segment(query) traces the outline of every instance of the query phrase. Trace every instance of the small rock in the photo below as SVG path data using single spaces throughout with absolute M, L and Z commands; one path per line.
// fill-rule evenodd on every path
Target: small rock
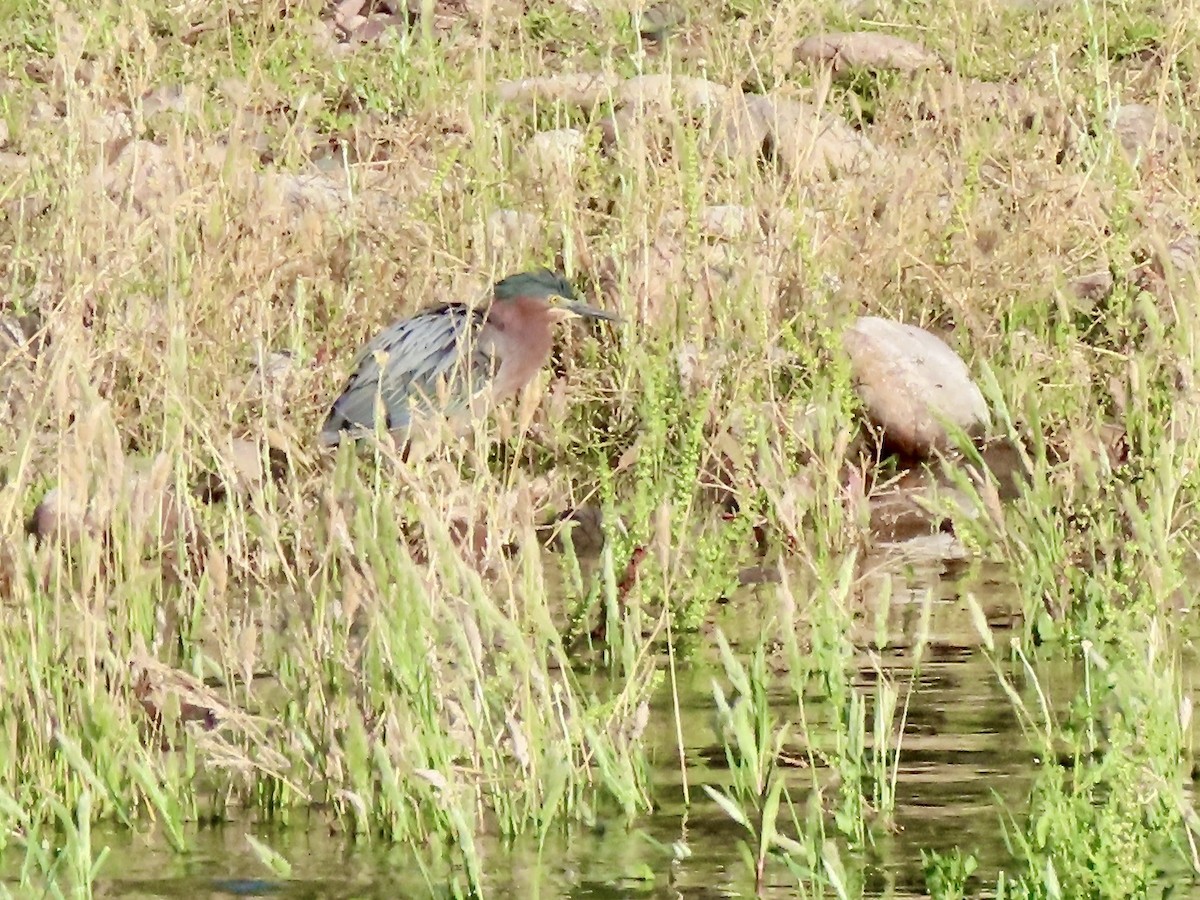
M 689 342 L 681 345 L 676 354 L 676 361 L 679 375 L 684 385 L 690 388 L 693 386 L 700 371 L 700 365 L 703 359 L 703 353 L 697 344 Z
M 1026 456 L 1010 438 L 1001 437 L 984 443 L 980 451 L 985 470 L 994 484 L 995 503 L 1014 499 L 1020 496 L 1024 489 L 1032 481 L 1032 474 L 1026 462 Z M 999 522 L 1001 517 L 999 508 L 990 511 Z M 985 492 L 984 498 L 986 506 L 988 497 Z
M 405 19 L 399 16 L 391 15 L 372 15 L 360 24 L 350 35 L 350 40 L 355 43 L 367 43 L 379 41 L 390 32 L 394 32 L 406 27 L 407 23 Z
M 695 221 L 695 227 L 701 235 L 719 240 L 733 241 L 750 235 L 761 236 L 761 226 L 758 212 L 747 206 L 729 204 L 707 206 L 700 209 Z M 664 223 L 675 231 L 685 231 L 687 224 L 687 214 L 682 210 L 676 209 L 668 212 L 664 217 Z
M 1200 260 L 1200 239 L 1194 234 L 1188 233 L 1179 236 L 1167 245 L 1164 261 L 1164 275 L 1167 271 L 1172 270 L 1177 273 L 1191 272 L 1195 271 Z
M 283 414 L 289 388 L 297 373 L 297 361 L 294 353 L 287 351 L 275 351 L 267 353 L 260 351 L 258 355 L 251 359 L 252 372 L 245 382 L 241 392 L 244 397 L 255 402 L 260 402 L 277 414 Z
M 1157 198 L 1135 209 L 1135 218 L 1144 230 L 1136 252 L 1143 261 L 1129 273 L 1132 284 L 1161 298 L 1181 281 L 1189 284 L 1200 268 L 1200 242 L 1189 214 L 1164 198 Z
M 502 81 L 497 84 L 497 95 L 502 102 L 545 103 L 560 102 L 586 107 L 593 106 L 610 96 L 621 81 L 618 77 L 602 73 L 578 73 L 557 75 Z
M 584 133 L 576 129 L 558 129 L 535 134 L 523 149 L 523 158 L 531 173 L 539 179 L 561 183 L 572 181 L 585 143 Z
M 863 168 L 879 159 L 879 153 L 871 142 L 841 119 L 821 114 L 819 110 L 808 104 L 765 96 L 753 101 L 755 113 L 767 125 L 769 154 L 787 171 L 795 176 L 812 175 L 829 175 Z
M 31 161 L 27 156 L 10 152 L 0 152 L 0 171 L 6 179 L 29 174 L 32 167 Z
M 747 102 L 741 93 L 705 79 L 678 75 L 656 74 L 633 77 L 619 84 L 614 92 L 616 111 L 610 122 L 601 122 L 602 140 L 610 146 L 618 143 L 625 148 L 656 159 L 672 146 L 670 135 L 673 127 L 699 128 L 703 152 L 720 154 L 727 158 L 750 157 L 757 160 L 765 135 L 765 127 L 746 110 Z
M 288 467 L 287 453 L 283 449 L 269 446 L 263 447 L 258 441 L 242 438 L 229 438 L 222 449 L 218 471 L 204 474 L 195 487 L 196 494 L 203 502 L 210 503 L 222 501 L 230 495 L 247 496 L 263 487 L 268 480 L 280 481 L 286 476 Z
M 683 110 L 693 117 L 705 112 L 717 112 L 726 107 L 735 93 L 725 86 L 702 78 L 688 76 L 664 74 L 650 74 L 629 78 L 616 88 L 615 95 L 619 105 L 631 107 L 643 114 L 649 112 L 662 116 L 676 107 L 676 101 Z
M 924 69 L 942 69 L 943 65 L 940 59 L 918 44 L 895 36 L 871 32 L 848 32 L 816 35 L 806 38 L 796 47 L 793 57 L 796 62 L 829 64 L 834 74 L 839 75 L 858 69 L 876 71 L 889 70 L 903 72 L 914 72 Z
M 227 77 L 220 80 L 217 84 L 217 91 L 228 104 L 237 109 L 250 107 L 254 101 L 254 91 L 246 80 L 233 77 Z
M 365 4 L 365 0 L 344 0 L 336 5 L 334 12 L 334 21 L 339 25 L 345 27 L 345 23 L 349 20 L 360 15 Z
M 199 107 L 201 100 L 198 89 L 194 86 L 174 85 L 169 85 L 150 91 L 141 97 L 141 111 L 143 118 L 148 119 L 161 112 L 185 113 L 190 109 L 194 109 Z
M 172 548 L 181 536 L 191 545 L 198 537 L 185 504 L 181 502 L 169 484 L 170 462 L 163 454 L 153 460 L 121 461 L 106 475 L 89 483 L 76 477 L 69 477 L 47 492 L 37 506 L 27 526 L 27 531 L 42 541 L 58 540 L 72 545 L 87 535 L 93 539 L 110 540 L 119 517 L 124 527 L 122 533 L 129 546 L 148 554 L 161 556 L 167 569 L 174 569 L 178 562 Z
M 923 96 L 916 108 L 918 117 L 932 120 L 955 119 L 971 116 L 984 116 L 998 118 L 1026 128 L 1032 127 L 1036 123 L 1059 119 L 1072 104 L 1054 96 L 1042 96 L 1023 84 L 1003 82 L 987 82 L 949 74 L 942 78 L 928 80 L 923 88 Z
M 88 520 L 86 501 L 56 486 L 45 493 L 34 510 L 26 530 L 42 541 L 58 538 L 71 542 L 78 540 L 85 531 L 89 533 L 96 531 L 94 527 Z
M 941 531 L 947 524 L 947 519 L 936 511 L 936 505 L 931 503 L 925 487 L 898 487 L 871 496 L 869 502 L 870 530 L 875 539 L 888 544 L 902 542 Z
M 1128 435 L 1123 425 L 1109 421 L 1097 421 L 1075 426 L 1064 425 L 1045 437 L 1047 459 L 1055 466 L 1065 465 L 1074 467 L 1094 463 L 1099 463 L 1110 470 L 1118 467 L 1128 461 L 1129 453 Z
M 749 207 L 732 204 L 707 206 L 701 209 L 697 218 L 697 226 L 701 234 L 723 240 L 733 240 L 748 233 L 753 225 L 757 223 L 757 217 L 754 211 Z
M 29 193 L 15 196 L 6 202 L 0 202 L 0 217 L 12 223 L 22 222 L 28 224 L 39 218 L 49 211 L 51 207 L 50 201 L 44 193 Z M 3 164 L 0 160 L 0 173 L 3 173 Z
M 623 296 L 632 296 L 636 303 L 636 318 L 642 322 L 655 322 L 668 318 L 673 310 L 677 287 L 684 270 L 682 245 L 674 239 L 661 236 L 648 244 L 634 248 L 626 258 L 612 258 L 603 263 L 600 274 L 602 289 L 610 301 Z
M 498 89 L 501 100 L 572 102 L 587 107 L 612 97 L 616 113 L 597 123 L 606 149 L 622 144 L 650 148 L 655 142 L 647 133 L 679 125 L 700 128 L 703 152 L 727 159 L 759 160 L 765 150 L 791 173 L 824 175 L 849 169 L 878 158 L 878 152 L 868 139 L 838 117 L 825 114 L 810 104 L 769 96 L 751 95 L 702 78 L 665 74 L 641 75 L 622 81 L 602 74 L 549 77 L 502 83 Z M 583 141 L 572 129 L 564 144 L 576 148 Z
M 28 338 L 24 325 L 17 317 L 7 314 L 0 314 L 0 361 L 5 360 L 12 353 L 24 349 Z
M 49 339 L 38 316 L 33 314 L 18 317 L 11 314 L 1 314 L 0 319 L 0 413 L 9 421 L 21 421 L 27 417 L 29 408 L 39 402 L 43 388 L 39 388 L 35 367 L 36 360 Z
M 91 140 L 100 145 L 110 145 L 130 139 L 134 136 L 135 130 L 132 116 L 124 110 L 104 111 L 88 121 L 85 128 Z
M 728 104 L 722 116 L 710 126 L 710 138 L 712 149 L 718 156 L 728 159 L 745 159 L 755 162 L 762 158 L 768 138 L 772 136 L 772 120 L 765 113 L 762 98 L 741 95 Z
M 404 2 L 386 2 L 392 13 L 407 16 L 408 21 L 429 28 L 434 34 L 443 35 L 464 22 L 482 23 L 485 9 L 490 5 L 493 21 L 500 21 L 518 14 L 513 0 L 491 0 L 490 4 L 482 0 L 408 0 Z M 520 6 L 520 14 L 524 13 L 524 5 Z
M 700 231 L 707 236 L 725 240 L 734 240 L 761 231 L 757 212 L 748 206 L 734 205 L 714 205 L 705 207 L 701 210 L 699 218 Z
M 637 19 L 638 30 L 643 40 L 660 42 L 666 39 L 670 32 L 685 24 L 687 20 L 686 9 L 674 3 L 667 2 L 656 4 L 645 10 Z
M 1162 298 L 1174 280 L 1195 274 L 1200 265 L 1200 240 L 1193 233 L 1184 233 L 1168 243 L 1158 240 L 1151 240 L 1150 258 L 1130 272 L 1132 282 L 1140 288 Z
M 1177 130 L 1163 119 L 1157 107 L 1140 103 L 1122 104 L 1117 110 L 1114 118 L 1113 127 L 1124 151 L 1135 165 L 1156 149 L 1160 149 L 1177 138 Z
M 542 219 L 534 214 L 515 210 L 503 209 L 491 214 L 484 224 L 484 240 L 487 246 L 495 250 L 507 247 L 520 247 L 532 245 L 540 237 L 542 226 Z
M 180 161 L 167 148 L 146 140 L 132 140 L 124 145 L 105 174 L 105 186 L 110 197 L 119 203 L 127 194 L 132 200 L 134 208 L 144 215 L 169 208 L 184 189 Z
M 949 449 L 950 443 L 945 423 L 950 423 L 974 436 L 987 428 L 991 421 L 987 404 L 960 357 L 939 338 L 920 328 L 877 317 L 861 317 L 844 333 L 843 344 L 849 356 L 859 396 L 871 421 L 882 430 L 885 440 L 896 449 L 913 456 L 926 456 L 936 451 Z
M 1092 306 L 1107 299 L 1111 295 L 1114 285 L 1114 280 L 1111 272 L 1106 268 L 1074 279 L 1070 284 L 1070 291 L 1078 299 Z
M 273 219 L 284 227 L 301 228 L 307 223 L 319 223 L 345 212 L 348 206 L 348 193 L 339 180 L 325 173 L 297 174 L 266 171 L 258 175 L 258 192 L 260 199 L 260 217 L 265 220 Z
M 257 374 L 264 392 L 284 381 L 294 373 L 296 368 L 296 358 L 294 353 L 290 351 L 275 351 L 270 353 L 257 366 Z
M 648 244 L 634 248 L 626 257 L 608 259 L 602 263 L 599 276 L 602 287 L 607 297 L 632 297 L 635 302 L 636 316 L 639 322 L 656 323 L 674 321 L 680 313 L 679 301 L 685 299 L 692 308 L 710 309 L 719 297 L 742 291 L 747 292 L 747 301 L 769 309 L 777 292 L 777 285 L 767 266 L 757 259 L 748 262 L 746 247 L 718 241 L 702 244 L 690 253 L 686 252 L 681 240 L 670 234 L 663 234 Z
M 539 538 L 544 541 L 550 540 L 554 548 L 560 550 L 564 548 L 567 535 L 569 535 L 574 551 L 583 556 L 595 556 L 602 550 L 605 542 L 603 523 L 603 512 L 599 506 L 588 504 L 565 511 L 554 517 L 549 523 L 539 526 Z
M 737 580 L 739 586 L 745 587 L 779 583 L 782 580 L 777 566 L 756 565 L 742 568 L 738 571 Z
M 600 132 L 600 146 L 607 151 L 612 149 L 618 145 L 623 123 L 619 122 L 617 116 L 605 116 L 598 120 L 594 126 Z

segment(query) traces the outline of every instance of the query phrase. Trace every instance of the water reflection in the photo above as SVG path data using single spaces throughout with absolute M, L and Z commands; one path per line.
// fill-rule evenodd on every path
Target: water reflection
M 864 602 L 853 635 L 858 646 L 884 648 L 860 651 L 851 679 L 869 701 L 881 671 L 904 692 L 912 685 L 898 773 L 897 808 L 892 828 L 872 828 L 872 843 L 858 856 L 842 859 L 867 896 L 924 896 L 920 850 L 948 851 L 957 846 L 979 858 L 978 874 L 986 885 L 1006 859 L 1000 824 L 1001 809 L 1021 810 L 1033 775 L 1032 761 L 1008 700 L 986 659 L 973 649 L 978 640 L 962 597 L 968 587 L 983 603 L 991 620 L 1019 622 L 1003 571 L 960 563 L 951 535 L 935 534 L 899 545 L 877 547 L 861 568 Z M 686 816 L 672 701 L 666 681 L 655 703 L 645 737 L 655 773 L 656 812 L 628 831 L 618 823 L 551 834 L 540 853 L 534 841 L 482 844 L 489 895 L 523 897 L 733 897 L 753 894 L 753 880 L 736 845 L 741 832 L 700 789 L 700 784 L 728 785 L 724 750 L 713 731 L 712 681 L 719 670 L 703 659 L 679 672 L 678 687 L 692 805 Z M 353 846 L 330 834 L 320 815 L 294 817 L 290 828 L 259 835 L 293 865 L 291 878 L 270 879 L 244 839 L 246 823 L 196 833 L 195 852 L 181 858 L 153 838 L 101 832 L 97 841 L 113 848 L 98 889 L 109 897 L 411 897 L 447 895 L 448 872 L 429 872 L 430 885 L 410 853 L 364 844 Z M 716 622 L 736 639 L 745 604 L 769 602 L 770 584 L 748 588 L 719 614 Z M 800 768 L 788 770 L 789 790 L 797 805 L 828 773 Z M 794 691 L 782 681 L 771 690 L 774 713 L 782 721 L 796 722 L 798 706 Z M 916 678 L 912 678 L 913 637 L 928 602 L 930 642 Z M 795 897 L 795 880 L 781 865 L 768 868 L 767 896 Z M 869 607 L 870 595 L 890 597 L 883 632 Z M 806 698 L 806 717 L 816 733 L 823 714 L 819 700 Z M 691 856 L 675 861 L 668 849 L 677 840 L 686 843 Z M 1068 692 L 1073 679 L 1057 672 L 1053 684 Z

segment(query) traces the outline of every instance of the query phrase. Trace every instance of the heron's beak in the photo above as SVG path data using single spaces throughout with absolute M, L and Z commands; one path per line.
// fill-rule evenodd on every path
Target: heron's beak
M 617 313 L 591 306 L 579 300 L 566 299 L 561 303 L 561 308 L 577 316 L 584 318 L 598 319 L 607 321 L 618 322 L 623 321 Z

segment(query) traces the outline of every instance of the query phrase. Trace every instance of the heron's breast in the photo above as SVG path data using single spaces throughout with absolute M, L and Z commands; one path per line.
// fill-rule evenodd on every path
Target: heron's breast
M 494 355 L 499 364 L 493 387 L 494 394 L 499 398 L 513 395 L 523 389 L 538 373 L 548 360 L 552 347 L 552 336 L 547 328 L 544 334 L 538 333 L 540 329 L 525 329 L 520 334 L 507 330 L 494 331 L 490 333 Z

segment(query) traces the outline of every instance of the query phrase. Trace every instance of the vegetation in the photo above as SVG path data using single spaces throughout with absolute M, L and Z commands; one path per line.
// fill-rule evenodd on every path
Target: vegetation
M 210 826 L 244 832 L 265 876 L 302 877 L 277 836 L 332 828 L 356 847 L 405 846 L 434 894 L 485 895 L 499 855 L 517 844 L 647 827 L 680 788 L 682 809 L 719 812 L 745 859 L 740 890 L 847 898 L 878 889 L 864 861 L 894 833 L 911 703 L 937 641 L 934 591 L 902 611 L 877 510 L 915 467 L 925 532 L 950 531 L 968 559 L 962 585 L 1003 570 L 1017 625 L 1002 638 L 992 606 L 968 594 L 962 612 L 1024 736 L 1031 790 L 982 814 L 1004 826 L 1006 858 L 985 867 L 963 831 L 918 855 L 932 897 L 1148 897 L 1200 871 L 1199 820 L 1191 805 L 1190 592 L 1198 533 L 1197 322 L 1196 22 L 1190 6 L 1173 0 L 1075 4 L 726 2 L 644 10 L 603 3 L 430 2 L 336 10 L 318 3 L 5 2 L 0 49 L 0 384 L 0 844 L 15 895 L 88 896 L 105 873 L 110 829 L 135 830 L 184 855 Z M 629 324 L 568 333 L 538 388 L 479 425 L 473 438 L 407 464 L 372 448 L 320 454 L 313 438 L 357 348 L 382 325 L 438 297 L 476 298 L 498 275 L 553 264 Z M 839 335 L 861 313 L 908 321 L 941 333 L 974 372 L 995 419 L 988 439 L 926 464 L 892 456 L 865 419 Z M 802 36 L 848 30 L 911 40 L 831 65 L 794 55 Z M 738 103 L 762 99 L 838 123 L 817 138 L 809 120 L 731 131 Z M 684 824 L 637 876 L 650 881 L 702 863 Z M 711 678 L 711 723 L 687 714 L 680 684 L 698 670 Z M 698 77 L 658 93 L 628 94 L 629 78 L 665 72 Z M 710 724 L 722 751 L 711 768 L 690 752 Z

